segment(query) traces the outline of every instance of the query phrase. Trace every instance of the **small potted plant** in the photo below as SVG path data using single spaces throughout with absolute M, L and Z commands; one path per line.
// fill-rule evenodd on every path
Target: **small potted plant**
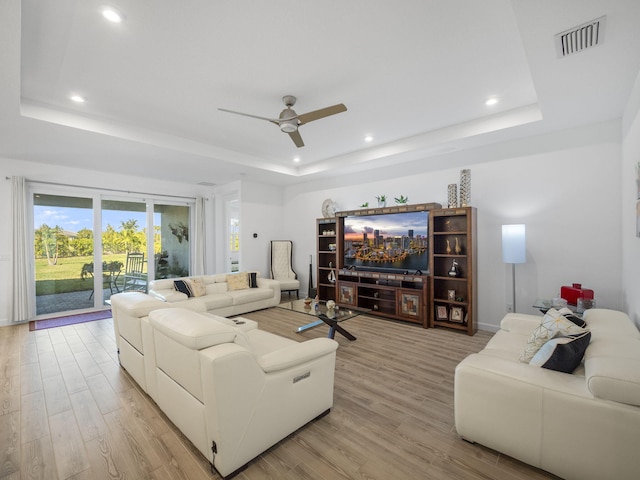
M 378 202 L 378 206 L 381 207 L 385 207 L 386 205 L 386 195 L 378 195 L 380 196 L 376 196 L 376 198 Z
M 360 208 L 366 208 L 370 205 L 369 204 L 368 202 L 364 202 L 364 203 L 360 205 Z
M 404 204 L 408 203 L 408 199 L 409 198 L 402 195 L 399 197 L 395 197 L 394 199 L 395 203 L 399 205 Z

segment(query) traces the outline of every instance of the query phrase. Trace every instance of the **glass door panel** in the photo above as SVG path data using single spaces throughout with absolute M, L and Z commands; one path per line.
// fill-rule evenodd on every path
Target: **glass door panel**
M 156 279 L 181 277 L 189 275 L 190 269 L 190 207 L 183 205 L 175 205 L 155 203 L 153 219 L 154 237 L 154 267 Z
M 60 312 L 92 308 L 94 304 L 94 277 L 93 200 L 89 198 L 35 193 L 33 199 L 35 273 L 36 291 L 36 315 L 45 315 Z
M 126 290 L 146 291 L 148 278 L 147 245 L 147 221 L 146 204 L 141 201 L 127 201 L 102 199 L 101 204 L 103 295 L 104 300 L 109 299 L 111 295 Z M 136 260 L 141 257 L 141 261 Z

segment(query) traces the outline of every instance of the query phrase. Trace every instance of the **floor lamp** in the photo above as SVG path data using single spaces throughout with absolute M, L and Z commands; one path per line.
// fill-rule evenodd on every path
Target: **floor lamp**
M 526 249 L 525 224 L 514 224 L 510 225 L 502 225 L 502 244 L 503 262 L 512 264 L 512 272 L 513 312 L 516 312 L 516 294 L 515 271 L 515 264 L 520 263 L 525 263 L 526 259 Z

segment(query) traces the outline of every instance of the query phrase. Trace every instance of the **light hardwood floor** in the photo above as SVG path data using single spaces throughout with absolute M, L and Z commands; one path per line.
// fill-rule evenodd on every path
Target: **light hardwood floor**
M 516 479 L 539 479 L 555 477 L 479 445 L 466 443 L 456 434 L 453 422 L 453 374 L 455 365 L 469 353 L 481 350 L 491 335 L 482 331 L 473 337 L 443 329 L 427 329 L 363 315 L 343 323 L 358 339 L 353 343 L 338 335 L 334 406 L 330 414 L 300 429 L 251 462 L 236 478 L 240 480 L 275 479 Z M 33 332 L 25 325 L 0 328 L 0 479 L 216 479 L 207 462 L 118 365 L 111 318 L 83 324 Z M 327 335 L 325 325 L 298 335 L 293 329 L 309 320 L 306 316 L 276 308 L 243 315 L 257 321 L 262 329 L 298 340 Z

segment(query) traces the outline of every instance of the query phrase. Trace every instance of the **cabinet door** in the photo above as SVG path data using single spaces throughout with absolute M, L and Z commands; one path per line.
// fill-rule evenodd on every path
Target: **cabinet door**
M 398 304 L 398 315 L 414 321 L 422 323 L 424 315 L 424 301 L 421 295 L 422 291 L 412 290 L 399 290 L 397 294 L 398 296 L 397 302 Z
M 338 287 L 338 303 L 355 307 L 357 304 L 357 284 L 348 282 L 339 282 Z

